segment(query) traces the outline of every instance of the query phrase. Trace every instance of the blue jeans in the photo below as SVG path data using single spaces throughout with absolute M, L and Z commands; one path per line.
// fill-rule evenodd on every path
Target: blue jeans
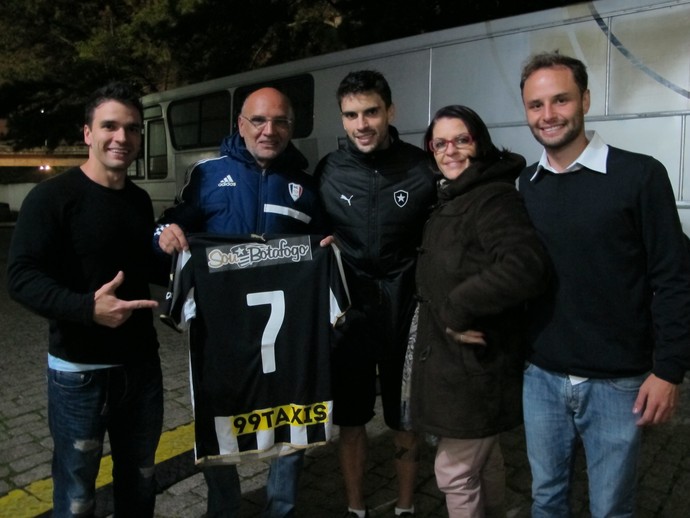
M 532 475 L 532 518 L 557 518 L 570 516 L 569 497 L 575 446 L 579 436 L 584 447 L 589 483 L 590 509 L 592 518 L 635 516 L 636 474 L 641 442 L 641 429 L 636 424 L 638 417 L 632 411 L 634 402 L 647 375 L 613 379 L 592 379 L 573 385 L 568 376 L 547 371 L 530 364 L 525 371 L 523 398 L 527 449 Z
M 266 489 L 267 499 L 263 514 L 263 518 L 287 518 L 295 516 L 295 511 L 299 479 L 304 460 L 304 450 L 295 453 L 273 459 L 270 466 Z M 235 518 L 239 516 L 241 497 L 240 482 L 236 466 L 232 465 L 206 466 L 203 471 L 208 488 L 207 513 L 207 518 Z
M 157 358 L 147 364 L 79 372 L 67 372 L 48 369 L 48 398 L 49 426 L 54 444 L 52 472 L 54 488 L 52 517 L 92 517 L 95 509 L 95 485 L 103 450 L 103 439 L 108 431 L 113 463 L 113 482 L 114 516 L 120 518 L 153 516 L 156 488 L 154 473 L 155 465 L 155 453 L 161 433 L 163 417 L 163 393 L 160 363 Z

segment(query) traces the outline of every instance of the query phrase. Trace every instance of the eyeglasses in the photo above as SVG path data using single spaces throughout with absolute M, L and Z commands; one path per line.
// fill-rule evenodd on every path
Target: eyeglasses
M 468 134 L 461 134 L 450 140 L 439 138 L 433 139 L 428 143 L 429 150 L 436 154 L 438 154 L 446 152 L 448 145 L 451 144 L 457 149 L 469 147 L 474 141 L 473 137 Z
M 261 116 L 253 116 L 250 118 L 240 114 L 240 117 L 246 120 L 256 129 L 260 131 L 264 129 L 269 122 L 273 124 L 274 127 L 280 130 L 288 130 L 292 124 L 293 120 L 289 118 L 281 117 L 272 118 Z

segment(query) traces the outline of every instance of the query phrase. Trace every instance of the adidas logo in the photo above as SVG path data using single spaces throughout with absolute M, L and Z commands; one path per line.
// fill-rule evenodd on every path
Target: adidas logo
M 218 184 L 218 187 L 223 187 L 236 186 L 236 183 L 231 176 L 232 175 L 227 175 L 226 177 L 221 180 Z

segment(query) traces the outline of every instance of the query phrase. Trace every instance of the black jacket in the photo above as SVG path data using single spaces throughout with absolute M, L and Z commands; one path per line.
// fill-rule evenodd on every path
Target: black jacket
M 357 270 L 374 278 L 381 278 L 415 266 L 416 248 L 420 241 L 424 222 L 435 199 L 435 176 L 428 166 L 426 154 L 420 149 L 399 139 L 395 128 L 389 127 L 392 143 L 387 149 L 364 154 L 348 139 L 346 147 L 333 152 L 324 157 L 318 165 L 315 174 L 320 179 L 320 192 L 336 238 L 345 260 Z
M 420 149 L 398 139 L 397 131 L 390 126 L 391 144 L 387 149 L 363 154 L 348 139 L 346 147 L 329 154 L 319 164 L 315 174 L 319 178 L 321 195 L 337 243 L 341 250 L 352 303 L 346 323 L 342 330 L 347 337 L 358 336 L 354 329 L 365 327 L 375 346 L 375 353 L 381 357 L 391 354 L 399 357 L 406 347 L 408 331 L 414 308 L 414 272 L 417 254 L 416 249 L 420 242 L 423 226 L 435 199 L 435 176 L 428 166 L 426 154 Z
M 454 181 L 439 183 L 439 202 L 426 225 L 417 270 L 417 281 L 420 313 L 412 374 L 411 415 L 413 429 L 447 437 L 476 438 L 490 436 L 518 425 L 522 419 L 521 392 L 525 347 L 523 306 L 526 300 L 539 294 L 547 286 L 548 258 L 529 220 L 520 195 L 515 188 L 515 179 L 524 165 L 524 159 L 518 155 L 503 152 L 500 159 L 491 163 L 475 162 Z M 485 333 L 487 346 L 459 344 L 446 335 L 447 326 L 455 331 L 476 330 Z

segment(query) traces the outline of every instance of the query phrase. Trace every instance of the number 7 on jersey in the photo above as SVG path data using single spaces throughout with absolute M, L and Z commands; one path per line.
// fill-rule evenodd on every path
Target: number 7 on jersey
M 270 305 L 271 307 L 270 315 L 263 332 L 261 342 L 261 353 L 263 373 L 268 373 L 275 372 L 276 368 L 275 355 L 275 343 L 279 332 L 284 320 L 285 314 L 285 302 L 284 291 L 279 290 L 275 291 L 271 291 L 252 293 L 246 294 L 247 306 Z

